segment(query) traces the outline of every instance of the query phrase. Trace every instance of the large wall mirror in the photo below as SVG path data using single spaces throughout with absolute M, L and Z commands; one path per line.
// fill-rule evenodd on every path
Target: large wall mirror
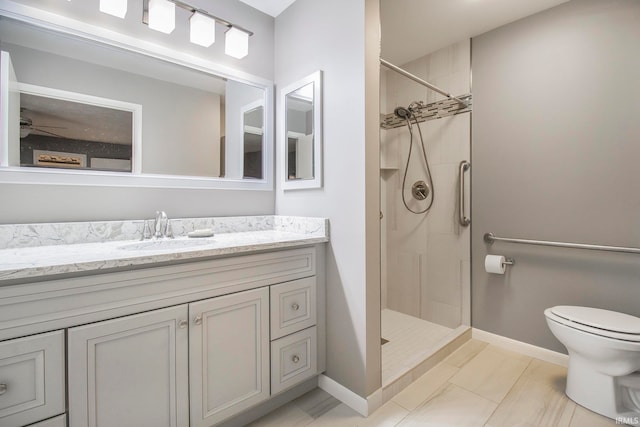
M 235 78 L 231 75 L 215 74 L 209 69 L 147 55 L 126 46 L 109 44 L 76 35 L 72 29 L 49 26 L 14 17 L 0 16 L 0 35 L 2 95 L 2 149 L 0 153 L 0 181 L 35 182 L 123 185 L 272 189 L 272 162 L 272 83 L 259 79 Z
M 282 145 L 283 185 L 283 189 L 295 189 L 318 188 L 322 186 L 322 101 L 321 97 L 322 89 L 322 72 L 318 71 L 283 88 L 280 92 L 280 106 Z

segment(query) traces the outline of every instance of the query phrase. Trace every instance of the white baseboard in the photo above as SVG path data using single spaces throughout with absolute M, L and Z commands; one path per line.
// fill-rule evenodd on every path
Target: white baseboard
M 365 399 L 332 379 L 323 374 L 318 376 L 318 387 L 330 394 L 337 399 L 365 417 L 372 413 L 382 405 L 382 388 L 373 393 Z
M 568 355 L 560 353 L 526 343 L 515 340 L 478 329 L 472 327 L 472 338 L 512 351 L 516 352 L 552 363 L 560 365 L 565 367 L 568 366 Z

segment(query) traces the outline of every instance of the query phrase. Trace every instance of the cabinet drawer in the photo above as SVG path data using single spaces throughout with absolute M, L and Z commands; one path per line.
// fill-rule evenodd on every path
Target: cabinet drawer
M 277 285 L 271 286 L 271 339 L 273 340 L 290 334 L 315 325 L 316 323 L 316 282 L 315 277 L 311 277 Z
M 33 423 L 65 412 L 65 383 L 64 331 L 57 331 L 49 333 L 0 342 L 0 425 L 4 427 L 17 427 Z
M 274 341 L 271 344 L 271 390 L 272 394 L 276 394 L 297 384 L 300 382 L 313 376 L 317 373 L 317 356 L 316 327 L 312 327 L 307 329 Z
M 60 416 L 53 418 L 28 426 L 29 427 L 66 427 L 67 425 L 66 419 L 66 415 L 60 415 Z

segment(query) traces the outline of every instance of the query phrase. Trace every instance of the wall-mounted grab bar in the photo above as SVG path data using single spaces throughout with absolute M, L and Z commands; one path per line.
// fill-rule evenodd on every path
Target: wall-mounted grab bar
M 640 248 L 597 245 L 589 244 L 571 243 L 561 242 L 545 241 L 522 239 L 497 237 L 491 233 L 486 233 L 484 236 L 484 240 L 487 244 L 491 244 L 497 241 L 512 243 L 520 243 L 533 245 L 546 246 L 592 250 L 626 253 L 640 254 Z
M 470 218 L 465 216 L 465 187 L 464 172 L 470 169 L 471 166 L 469 162 L 463 160 L 459 165 L 459 222 L 461 226 L 468 226 L 471 222 Z

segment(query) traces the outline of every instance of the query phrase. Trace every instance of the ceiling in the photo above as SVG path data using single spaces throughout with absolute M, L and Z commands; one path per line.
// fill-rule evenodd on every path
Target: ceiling
M 380 0 L 382 39 L 382 57 L 395 64 L 401 65 L 451 44 L 482 34 L 498 27 L 563 3 L 570 0 Z M 239 0 L 269 15 L 276 17 L 297 0 Z
M 397 65 L 401 65 L 449 45 L 484 33 L 498 27 L 565 2 L 569 0 L 380 0 L 382 40 L 382 58 Z
M 290 5 L 296 0 L 240 0 L 240 1 L 273 17 L 276 17 Z
M 132 144 L 133 115 L 131 111 L 125 111 L 112 108 L 23 93 L 20 96 L 20 115 L 21 123 L 31 123 L 27 126 L 21 126 L 21 131 L 28 129 L 27 136 L 31 134 L 83 141 L 89 141 L 130 145 Z

